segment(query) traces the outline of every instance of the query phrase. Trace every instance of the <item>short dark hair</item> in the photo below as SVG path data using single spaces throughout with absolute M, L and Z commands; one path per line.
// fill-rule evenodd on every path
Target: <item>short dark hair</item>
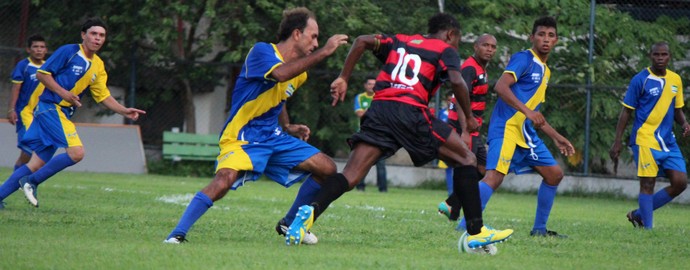
M 539 26 L 548 27 L 552 27 L 556 30 L 556 34 L 558 33 L 557 28 L 557 23 L 556 19 L 550 16 L 544 16 L 535 20 L 533 25 L 532 34 L 533 36 L 536 32 Z
M 29 36 L 27 40 L 27 47 L 29 48 L 32 46 L 33 42 L 45 42 L 45 41 L 44 37 L 39 34 L 34 34 L 30 36 Z
M 671 51 L 669 43 L 665 41 L 660 41 L 662 42 L 657 42 L 652 45 L 649 50 L 650 55 L 654 50 L 656 48 L 660 46 L 664 46 L 668 47 L 670 53 Z
M 376 80 L 376 77 L 372 75 L 367 75 L 365 78 L 364 83 L 368 82 L 368 80 Z
M 460 29 L 460 25 L 456 18 L 450 14 L 444 13 L 439 13 L 431 17 L 428 21 L 428 34 L 435 34 L 441 31 L 446 30 Z
M 108 28 L 105 22 L 99 18 L 98 17 L 95 17 L 87 19 L 84 23 L 83 23 L 81 28 L 81 32 L 87 32 L 88 29 L 94 26 L 98 26 L 103 27 L 106 31 L 107 33 L 107 28 Z
M 309 18 L 316 19 L 315 14 L 311 11 L 305 7 L 296 7 L 298 8 L 288 9 L 283 11 L 282 20 L 281 20 L 278 32 L 278 40 L 281 41 L 287 40 L 295 29 L 302 31 L 306 28 L 308 20 Z

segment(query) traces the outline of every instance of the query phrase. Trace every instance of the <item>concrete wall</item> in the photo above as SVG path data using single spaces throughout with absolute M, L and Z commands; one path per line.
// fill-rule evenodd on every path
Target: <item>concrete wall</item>
M 114 125 L 92 124 L 82 124 L 76 123 L 76 127 L 85 149 L 85 157 L 81 162 L 66 169 L 70 171 L 143 174 L 147 173 L 146 161 L 143 148 L 139 126 L 133 125 Z M 16 146 L 16 138 L 15 127 L 9 123 L 6 119 L 0 119 L 0 166 L 12 168 L 19 154 L 19 150 Z M 65 149 L 60 149 L 57 153 L 63 153 Z
M 593 177 L 565 176 L 558 189 L 559 193 L 569 192 L 590 193 L 608 193 L 619 194 L 628 198 L 636 199 L 639 192 L 639 181 L 636 179 L 624 179 Z M 394 165 L 386 164 L 388 183 L 389 186 L 406 187 L 413 187 L 425 181 L 437 181 L 440 183 L 445 183 L 445 173 L 443 169 L 428 167 L 417 167 Z M 536 191 L 541 183 L 541 177 L 536 174 L 526 174 L 522 175 L 508 174 L 501 185 L 501 189 L 519 192 L 523 192 Z M 372 168 L 365 178 L 365 182 L 369 185 L 376 186 L 376 169 Z M 690 204 L 690 191 L 686 191 L 672 201 L 684 204 Z M 658 179 L 655 189 L 657 191 L 668 186 L 668 182 L 660 182 Z M 345 165 L 345 160 L 336 160 L 338 171 L 342 171 Z

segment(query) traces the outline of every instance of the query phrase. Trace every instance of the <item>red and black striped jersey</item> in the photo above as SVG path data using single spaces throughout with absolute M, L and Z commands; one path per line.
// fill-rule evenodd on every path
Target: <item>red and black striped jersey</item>
M 459 64 L 460 60 L 457 50 L 450 45 L 439 39 L 427 38 L 419 34 L 410 36 L 402 34 L 392 36 L 382 35 L 376 35 L 377 45 L 373 51 L 375 56 L 382 62 L 381 70 L 376 79 L 375 94 L 374 100 L 390 100 L 426 108 L 429 102 L 429 98 L 437 91 L 442 81 L 447 78 L 447 71 L 452 70 L 460 70 Z
M 466 83 L 470 91 L 470 103 L 473 114 L 479 125 L 481 125 L 483 121 L 483 114 L 486 108 L 486 101 L 488 90 L 488 79 L 484 68 L 478 63 L 474 57 L 470 56 L 461 66 L 461 70 L 462 76 Z M 449 110 L 449 120 L 457 120 L 457 113 L 454 107 L 455 97 L 453 97 L 453 101 L 450 105 L 452 110 Z

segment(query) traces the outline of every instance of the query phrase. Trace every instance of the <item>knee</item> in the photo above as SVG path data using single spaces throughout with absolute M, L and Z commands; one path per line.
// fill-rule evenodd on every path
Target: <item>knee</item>
M 563 171 L 559 171 L 547 176 L 544 176 L 544 181 L 548 184 L 554 186 L 559 185 L 563 178 L 564 178 L 564 174 Z
M 85 155 L 83 148 L 79 148 L 68 151 L 68 156 L 69 154 L 70 159 L 76 163 L 80 162 L 84 157 Z
M 683 192 L 687 187 L 687 179 L 684 177 L 678 177 L 675 179 L 671 179 L 671 196 L 676 196 Z
M 654 193 L 655 179 L 653 178 L 641 178 L 640 181 L 640 192 L 644 194 L 652 194 Z

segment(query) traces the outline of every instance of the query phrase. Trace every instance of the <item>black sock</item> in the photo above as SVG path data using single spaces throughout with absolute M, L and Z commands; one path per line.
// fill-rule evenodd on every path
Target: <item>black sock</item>
M 453 183 L 454 185 L 454 192 L 457 196 L 463 208 L 463 211 L 466 222 L 467 232 L 471 235 L 478 234 L 483 226 L 480 194 L 478 184 L 479 179 L 479 174 L 476 168 L 472 166 L 461 166 L 454 169 Z
M 321 189 L 315 198 L 313 203 L 310 205 L 314 207 L 314 220 L 316 220 L 328 207 L 331 203 L 337 199 L 343 194 L 349 190 L 349 184 L 347 180 L 343 174 L 337 172 L 337 174 L 327 177 L 323 184 L 322 183 Z
M 449 219 L 455 221 L 457 221 L 459 217 L 460 210 L 462 206 L 458 197 L 454 191 L 445 201 L 450 207 L 451 205 L 451 210 Z

